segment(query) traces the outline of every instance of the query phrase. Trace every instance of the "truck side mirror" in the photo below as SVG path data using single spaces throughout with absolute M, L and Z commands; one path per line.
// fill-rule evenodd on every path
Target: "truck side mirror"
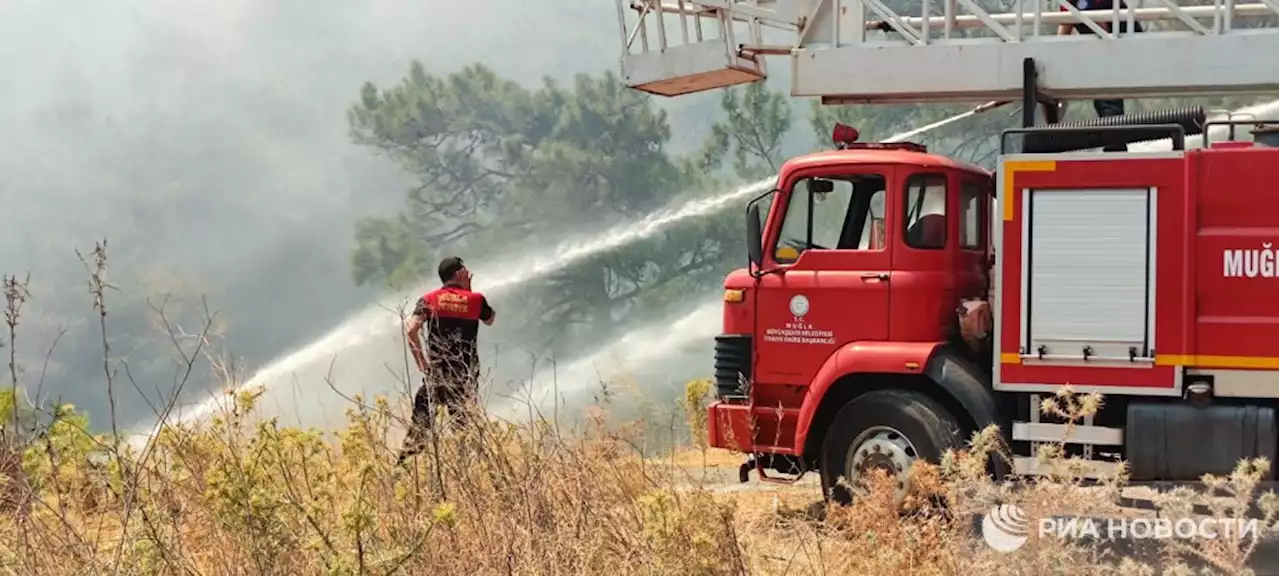
M 754 269 L 751 272 L 753 275 L 758 272 L 762 266 L 763 254 L 762 241 L 762 230 L 759 205 L 758 201 L 753 201 L 748 206 L 746 219 L 748 239 L 747 237 L 748 256 L 749 262 Z

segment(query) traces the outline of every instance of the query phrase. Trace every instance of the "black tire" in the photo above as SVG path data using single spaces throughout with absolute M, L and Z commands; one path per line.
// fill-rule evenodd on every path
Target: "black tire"
M 852 504 L 853 494 L 846 485 L 838 485 L 837 480 L 846 474 L 851 447 L 860 435 L 874 427 L 888 427 L 900 432 L 914 449 L 916 458 L 936 463 L 947 449 L 960 448 L 963 444 L 960 425 L 952 414 L 937 402 L 925 395 L 916 391 L 891 389 L 874 391 L 859 396 L 840 409 L 829 426 L 820 453 L 820 472 L 824 494 L 828 500 L 844 505 Z M 846 479 L 846 484 L 853 484 L 855 479 Z

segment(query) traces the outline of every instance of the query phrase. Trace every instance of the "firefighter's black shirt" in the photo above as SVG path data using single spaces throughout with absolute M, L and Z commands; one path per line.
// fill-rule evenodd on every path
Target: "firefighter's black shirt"
M 426 347 L 428 368 L 436 372 L 435 376 L 444 380 L 444 384 L 460 385 L 477 377 L 479 367 L 477 341 L 479 323 L 490 319 L 494 312 L 482 294 L 450 285 L 446 285 L 419 298 L 413 314 L 422 317 L 426 328 Z
M 1068 3 L 1079 10 L 1113 10 L 1114 0 L 1069 0 Z M 1119 16 L 1120 24 L 1120 34 L 1128 33 L 1127 11 L 1128 7 L 1124 0 L 1119 0 L 1119 7 L 1121 11 Z M 1100 17 L 1094 15 L 1094 21 L 1105 31 L 1111 31 L 1112 20 L 1110 16 Z M 1095 34 L 1085 23 L 1076 23 L 1074 27 L 1078 34 Z M 1142 32 L 1143 30 L 1140 22 L 1134 21 L 1134 32 Z M 1065 7 L 1059 6 L 1060 11 L 1068 11 Z

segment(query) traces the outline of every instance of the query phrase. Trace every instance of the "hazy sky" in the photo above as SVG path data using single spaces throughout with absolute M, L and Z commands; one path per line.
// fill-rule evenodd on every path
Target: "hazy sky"
M 369 297 L 351 285 L 347 260 L 355 217 L 396 210 L 403 200 L 404 175 L 348 140 L 345 112 L 365 80 L 385 85 L 399 81 L 413 59 L 421 59 L 431 73 L 448 73 L 480 60 L 504 75 L 532 85 L 545 75 L 561 78 L 618 67 L 616 16 L 612 3 L 581 0 L 550 5 L 514 0 L 463 3 L 439 1 L 328 2 L 224 0 L 212 2 L 8 0 L 0 4 L 0 65 L 5 81 L 0 91 L 0 272 L 33 274 L 31 310 L 49 324 L 32 323 L 18 344 L 31 372 L 60 327 L 70 328 L 59 348 L 91 350 L 91 307 L 74 249 L 89 250 L 96 239 L 107 237 L 116 260 L 153 265 L 211 293 L 212 304 L 235 318 L 234 352 L 258 363 L 330 327 Z M 82 383 L 51 379 L 45 390 L 94 409 L 98 404 Z M 112 278 L 124 291 L 137 286 L 134 278 Z

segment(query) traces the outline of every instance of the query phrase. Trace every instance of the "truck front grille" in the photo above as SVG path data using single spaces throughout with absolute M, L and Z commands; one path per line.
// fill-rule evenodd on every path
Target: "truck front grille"
M 720 397 L 747 397 L 751 377 L 752 343 L 752 335 L 744 335 L 728 334 L 715 337 L 714 360 L 714 376 L 717 392 Z

